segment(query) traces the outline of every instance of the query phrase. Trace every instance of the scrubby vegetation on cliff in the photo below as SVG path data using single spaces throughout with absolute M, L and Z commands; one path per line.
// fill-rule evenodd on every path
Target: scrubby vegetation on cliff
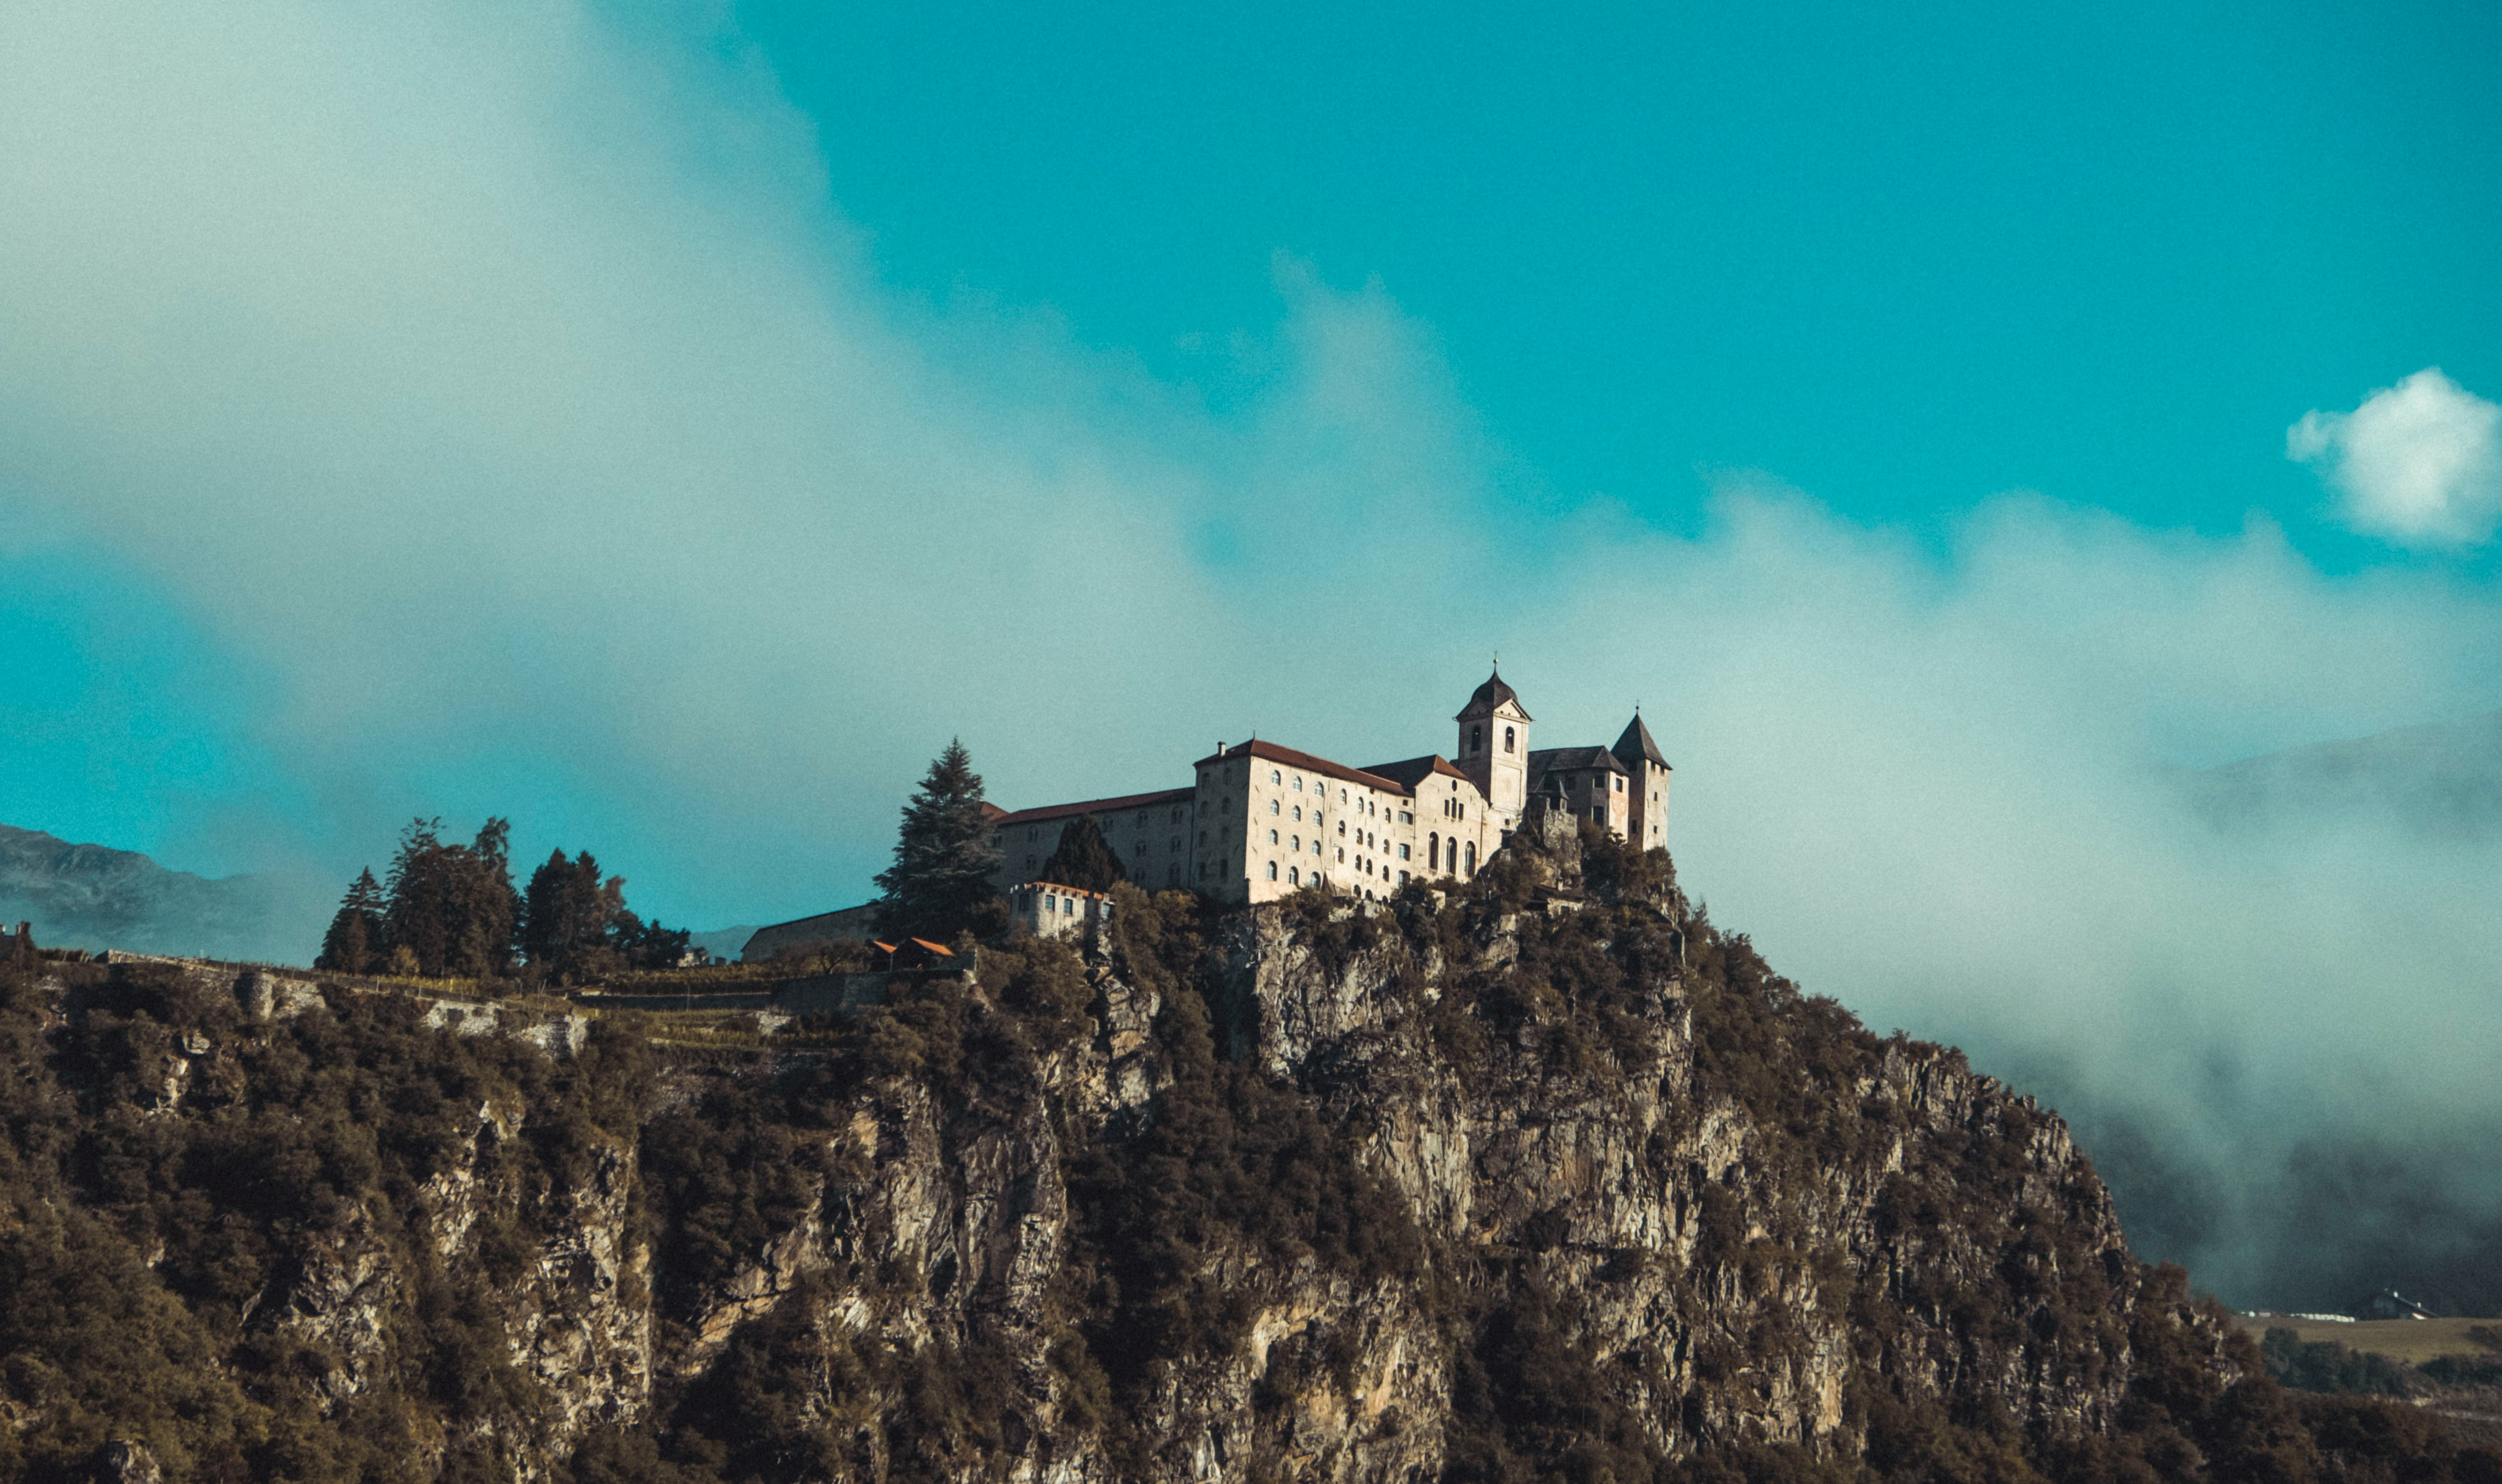
M 1835 1003 L 1803 995 L 1678 896 L 1665 861 L 1588 835 L 1505 852 L 1464 893 L 1406 892 L 1378 914 L 1314 894 L 1249 915 L 1123 887 L 1103 961 L 1031 939 L 986 947 L 978 983 L 925 977 L 860 1017 L 814 1026 L 800 1049 L 735 1056 L 655 1043 L 610 1020 L 567 1038 L 465 1033 L 411 996 L 336 985 L 285 1014 L 241 986 L 155 965 L 19 964 L 0 985 L 0 1479 L 81 1479 L 139 1449 L 173 1478 L 609 1480 L 1392 1478 L 1469 1484 L 1812 1480 L 2498 1480 L 2502 1469 L 2416 1408 L 2281 1391 L 2218 1310 L 2126 1256 L 2103 1191 L 2051 1115 L 1971 1074 L 1952 1051 L 1868 1033 Z

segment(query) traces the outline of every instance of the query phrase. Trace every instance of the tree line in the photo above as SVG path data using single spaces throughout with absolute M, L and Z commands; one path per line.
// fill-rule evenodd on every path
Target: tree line
M 690 932 L 645 922 L 626 905 L 624 877 L 605 875 L 590 850 L 570 858 L 559 848 L 533 871 L 524 890 L 516 890 L 509 862 L 509 820 L 490 817 L 468 844 L 445 842 L 440 819 L 418 818 L 403 830 L 387 875 L 379 882 L 368 866 L 352 882 L 327 930 L 315 967 L 340 972 L 576 984 L 627 969 L 675 965 L 688 951 Z
M 645 922 L 626 905 L 623 877 L 606 876 L 590 851 L 571 857 L 557 849 L 517 891 L 509 861 L 509 820 L 490 817 L 468 844 L 445 840 L 441 819 L 416 818 L 403 831 L 387 874 L 379 881 L 368 866 L 349 885 L 314 966 L 337 972 L 579 983 L 627 969 L 675 966 L 688 950 L 690 932 Z M 963 933 L 994 941 L 1007 933 L 1006 904 L 992 880 L 1001 860 L 980 777 L 961 740 L 951 740 L 904 806 L 892 867 L 878 876 L 880 934 L 950 942 Z M 1087 890 L 1107 891 L 1128 875 L 1092 816 L 1069 823 L 1039 878 Z

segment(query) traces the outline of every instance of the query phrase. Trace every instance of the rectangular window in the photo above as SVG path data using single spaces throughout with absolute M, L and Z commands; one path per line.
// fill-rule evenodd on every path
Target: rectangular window
M 1411 859 L 1411 847 L 1406 844 L 1401 844 L 1398 848 L 1399 859 L 1403 860 Z

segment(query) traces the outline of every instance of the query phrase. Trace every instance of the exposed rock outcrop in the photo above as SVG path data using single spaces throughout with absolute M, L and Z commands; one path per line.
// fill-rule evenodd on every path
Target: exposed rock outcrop
M 251 1218 L 283 1256 L 233 1322 L 249 1344 L 284 1344 L 325 1419 L 388 1396 L 433 1467 L 465 1448 L 524 1478 L 667 1455 L 699 1477 L 935 1476 L 1024 1481 L 1474 1478 L 1571 1467 L 1586 1477 L 1753 1448 L 1843 1460 L 1892 1448 L 1912 1414 L 2042 1459 L 2115 1429 L 2152 1322 L 2220 1386 L 2241 1365 L 2209 1315 L 2147 1287 L 2102 1188 L 2057 1118 L 1932 1046 L 1878 1038 L 1770 975 L 1746 945 L 1691 917 L 1664 868 L 1565 832 L 1526 834 L 1467 893 L 1367 909 L 1310 899 L 1220 916 L 1178 897 L 1126 901 L 1108 959 L 1082 965 L 1057 946 L 1001 950 L 978 985 L 942 983 L 782 1051 L 664 1057 L 586 1022 L 436 1002 L 385 1014 L 364 996 L 250 974 L 222 987 L 226 1011 L 51 984 L 60 1034 L 93 1020 L 89 1101 L 118 1096 L 107 1053 L 131 1060 L 130 1093 L 157 1117 L 213 1122 L 352 1029 L 366 1037 L 334 1074 L 381 1098 L 384 1054 L 443 1063 L 422 1086 L 479 1089 L 382 1140 L 383 1171 L 309 1219 Z M 175 1258 L 165 1281 L 211 1294 L 217 1284 Z M 465 1366 L 505 1379 L 464 1390 Z

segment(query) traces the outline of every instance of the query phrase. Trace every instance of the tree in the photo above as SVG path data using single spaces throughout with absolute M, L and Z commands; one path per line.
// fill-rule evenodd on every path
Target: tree
M 983 785 L 960 740 L 951 740 L 904 807 L 893 866 L 875 879 L 885 895 L 877 918 L 880 932 L 943 940 L 970 925 L 983 907 L 997 895 L 990 878 L 1002 860 L 984 806 Z
M 602 878 L 599 865 L 588 850 L 569 860 L 559 849 L 534 872 L 524 895 L 522 939 L 528 961 L 562 982 L 581 982 L 628 967 L 662 967 L 675 965 L 688 950 L 691 932 L 646 923 L 625 905 L 624 877 Z
M 441 821 L 420 818 L 404 831 L 387 882 L 384 920 L 393 962 L 400 962 L 400 949 L 424 976 L 490 977 L 510 971 L 521 899 L 512 887 L 506 856 L 510 823 L 490 817 L 470 846 L 444 845 L 440 838 Z
M 339 972 L 360 974 L 376 972 L 382 965 L 388 946 L 384 913 L 387 902 L 381 886 L 367 866 L 352 884 L 324 936 L 322 948 L 313 966 Z
M 1089 891 L 1105 892 L 1114 884 L 1128 879 L 1123 864 L 1092 815 L 1081 817 L 1064 827 L 1056 848 L 1040 868 L 1038 879 Z

